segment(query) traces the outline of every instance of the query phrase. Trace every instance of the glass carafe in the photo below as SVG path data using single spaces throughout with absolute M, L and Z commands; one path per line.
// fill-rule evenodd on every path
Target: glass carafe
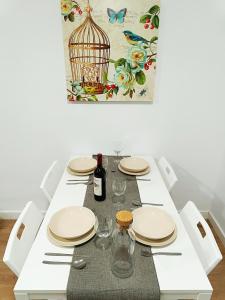
M 116 276 L 120 278 L 125 278 L 130 277 L 133 273 L 134 265 L 133 256 L 135 245 L 135 241 L 133 232 L 130 228 L 130 224 L 132 223 L 133 219 L 132 213 L 128 211 L 119 211 L 116 215 L 116 227 L 114 230 L 112 237 L 112 258 L 111 267 L 112 273 Z

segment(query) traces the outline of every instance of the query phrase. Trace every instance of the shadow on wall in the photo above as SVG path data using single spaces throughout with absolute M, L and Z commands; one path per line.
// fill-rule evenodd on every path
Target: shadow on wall
M 218 197 L 215 197 L 212 202 L 211 205 L 210 211 L 212 214 L 215 220 L 224 234 L 223 234 L 225 237 L 225 201 Z
M 213 192 L 185 170 L 176 164 L 172 163 L 175 172 L 177 176 L 178 180 L 171 192 L 171 195 L 174 201 L 175 205 L 178 210 L 181 210 L 189 200 L 193 201 L 197 206 L 200 211 L 208 211 L 211 209 L 212 203 L 215 199 L 215 196 Z
M 210 210 L 216 219 L 224 233 L 225 233 L 225 153 L 220 164 L 220 171 L 218 175 L 218 178 L 217 183 L 215 187 L 216 195 L 215 199 L 212 201 Z

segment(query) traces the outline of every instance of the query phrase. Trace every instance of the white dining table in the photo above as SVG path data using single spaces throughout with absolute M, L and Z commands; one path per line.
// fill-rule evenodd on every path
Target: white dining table
M 160 300 L 167 300 L 190 299 L 207 300 L 211 299 L 212 291 L 212 287 L 204 270 L 188 235 L 185 229 L 179 214 L 161 176 L 155 160 L 150 156 L 140 156 L 147 160 L 150 164 L 151 172 L 140 178 L 150 178 L 152 181 L 137 181 L 141 199 L 142 202 L 156 202 L 164 204 L 163 209 L 173 217 L 177 227 L 177 238 L 173 243 L 165 247 L 159 248 L 152 248 L 152 252 L 165 251 L 182 252 L 182 256 L 155 256 L 153 257 L 160 288 Z M 55 212 L 64 207 L 74 205 L 82 207 L 87 186 L 83 185 L 66 185 L 67 179 L 75 179 L 75 177 L 69 174 L 66 167 L 65 169 L 43 221 L 15 286 L 14 291 L 16 300 L 26 300 L 30 299 L 43 300 L 66 300 L 66 290 L 70 269 L 70 265 L 59 265 L 61 266 L 43 264 L 42 261 L 46 259 L 45 252 L 73 253 L 74 248 L 66 248 L 55 246 L 48 240 L 47 233 L 47 228 L 50 218 Z M 60 260 L 71 261 L 71 257 L 60 257 Z M 47 257 L 53 260 L 59 260 L 59 257 Z

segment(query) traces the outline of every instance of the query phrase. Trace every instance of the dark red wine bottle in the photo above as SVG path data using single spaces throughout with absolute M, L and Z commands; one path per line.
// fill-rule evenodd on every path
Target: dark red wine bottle
M 102 165 L 102 154 L 99 153 L 97 156 L 97 167 L 94 172 L 94 196 L 95 200 L 100 201 L 104 201 L 106 197 L 106 174 L 105 170 Z

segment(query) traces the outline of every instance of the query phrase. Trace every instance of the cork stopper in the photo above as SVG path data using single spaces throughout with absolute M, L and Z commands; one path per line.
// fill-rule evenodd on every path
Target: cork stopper
M 120 211 L 116 213 L 116 221 L 120 226 L 125 227 L 129 227 L 129 226 L 133 221 L 133 216 L 131 212 L 129 211 L 127 211 L 123 210 L 125 211 Z

